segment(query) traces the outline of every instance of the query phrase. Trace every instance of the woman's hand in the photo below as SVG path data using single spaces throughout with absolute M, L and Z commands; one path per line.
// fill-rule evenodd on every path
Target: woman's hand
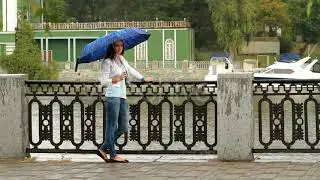
M 112 83 L 115 84 L 122 80 L 126 79 L 127 77 L 127 73 L 122 73 L 121 75 L 117 75 L 112 78 Z
M 112 83 L 115 84 L 121 81 L 123 77 L 121 76 L 123 75 L 117 75 L 112 78 Z

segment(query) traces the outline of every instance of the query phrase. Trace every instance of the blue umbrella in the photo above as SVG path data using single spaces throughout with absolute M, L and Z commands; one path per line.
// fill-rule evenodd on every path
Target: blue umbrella
M 76 64 L 75 71 L 77 71 L 78 64 L 85 63 L 89 63 L 98 60 L 103 59 L 107 53 L 108 46 L 113 43 L 119 40 L 122 40 L 124 44 L 124 49 L 127 50 L 132 48 L 141 43 L 145 41 L 150 37 L 150 33 L 138 28 L 129 28 L 113 32 L 107 35 L 103 36 L 88 44 L 84 47 L 82 54 L 77 60 Z
M 211 55 L 211 58 L 217 58 L 215 59 L 223 58 L 227 58 L 230 56 L 226 53 L 215 53 Z
M 279 62 L 284 62 L 289 63 L 294 62 L 302 58 L 301 57 L 299 54 L 291 53 L 284 53 L 286 54 L 282 54 L 280 57 Z

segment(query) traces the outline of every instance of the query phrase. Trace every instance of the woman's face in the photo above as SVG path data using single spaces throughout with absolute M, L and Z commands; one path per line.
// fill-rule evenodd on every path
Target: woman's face
M 123 42 L 121 41 L 116 41 L 114 44 L 115 53 L 118 55 L 121 55 L 123 50 Z

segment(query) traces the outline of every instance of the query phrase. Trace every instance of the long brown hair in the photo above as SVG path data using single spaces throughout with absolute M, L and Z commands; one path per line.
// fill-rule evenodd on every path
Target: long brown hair
M 115 48 L 114 47 L 116 42 L 115 42 L 111 44 L 107 47 L 107 52 L 105 56 L 105 59 L 109 59 L 108 58 L 112 60 L 114 60 L 114 59 L 116 56 Z M 121 55 L 125 54 L 124 53 L 124 45 L 122 40 L 123 47 L 123 51 L 122 49 Z

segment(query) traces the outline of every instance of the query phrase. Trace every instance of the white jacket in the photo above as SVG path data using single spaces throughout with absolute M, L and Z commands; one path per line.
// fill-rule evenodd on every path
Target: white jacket
M 112 78 L 117 75 L 121 75 L 122 71 L 121 67 L 118 66 L 114 60 L 108 59 L 106 59 L 102 61 L 101 70 L 101 85 L 107 87 L 106 96 L 109 97 L 117 97 L 126 98 L 126 89 L 125 80 L 123 80 L 115 84 L 112 84 Z M 128 76 L 132 75 L 133 76 L 138 79 L 141 80 L 143 79 L 143 76 L 136 70 L 130 66 L 123 56 L 119 56 L 122 63 L 125 67 L 128 73 Z

